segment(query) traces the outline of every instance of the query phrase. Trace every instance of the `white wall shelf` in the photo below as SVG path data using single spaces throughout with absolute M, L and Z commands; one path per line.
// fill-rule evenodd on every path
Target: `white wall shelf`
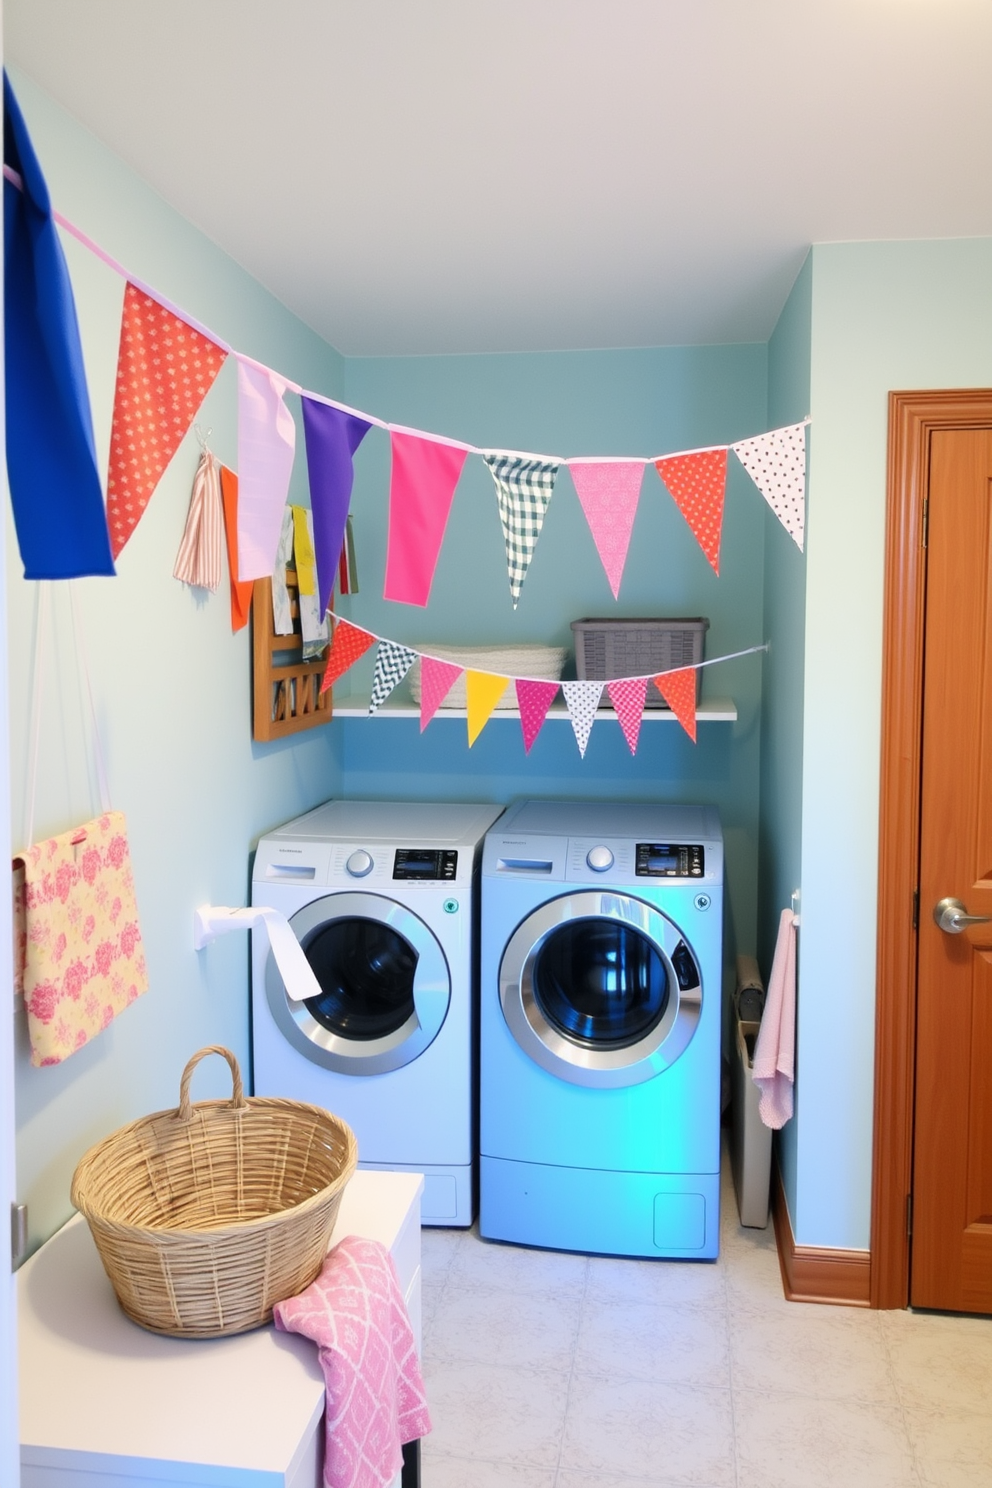
M 738 716 L 736 704 L 732 700 L 724 698 L 701 699 L 696 712 L 697 722 L 734 722 Z M 369 695 L 334 695 L 332 708 L 334 718 L 368 718 Z M 379 718 L 420 718 L 420 707 L 408 697 L 394 695 L 384 702 L 372 717 Z M 667 708 L 644 708 L 643 723 L 677 722 L 675 714 Z M 568 719 L 569 715 L 563 699 L 557 699 L 552 705 L 547 716 L 548 721 Z M 437 719 L 467 719 L 466 708 L 442 708 L 433 715 Z M 518 708 L 497 708 L 490 716 L 490 722 L 502 719 L 520 719 Z M 596 720 L 617 720 L 616 711 L 611 707 L 599 707 Z

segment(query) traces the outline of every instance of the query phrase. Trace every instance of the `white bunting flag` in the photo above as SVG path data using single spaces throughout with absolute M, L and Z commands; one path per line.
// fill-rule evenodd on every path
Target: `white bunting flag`
M 801 423 L 771 431 L 730 446 L 761 493 L 801 550 L 804 542 L 806 466 L 805 424 Z
M 582 681 L 564 681 L 561 685 L 580 752 L 584 756 L 604 685 L 602 681 L 580 680 Z

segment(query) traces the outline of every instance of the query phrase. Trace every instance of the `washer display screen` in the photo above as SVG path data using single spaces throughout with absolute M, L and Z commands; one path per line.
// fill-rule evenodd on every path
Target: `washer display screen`
M 303 948 L 322 990 L 321 996 L 305 1000 L 305 1005 L 315 1020 L 333 1033 L 350 1040 L 370 1040 L 385 1037 L 402 1027 L 414 1014 L 414 984 L 418 955 L 408 941 L 391 927 L 376 920 L 355 917 L 332 920 L 305 942 Z
M 632 927 L 612 919 L 587 918 L 568 921 L 549 933 L 537 956 L 533 976 L 534 997 L 548 1023 L 571 1040 L 599 1048 L 623 1048 L 642 1040 L 663 1018 L 669 999 L 669 977 L 662 957 L 649 938 Z

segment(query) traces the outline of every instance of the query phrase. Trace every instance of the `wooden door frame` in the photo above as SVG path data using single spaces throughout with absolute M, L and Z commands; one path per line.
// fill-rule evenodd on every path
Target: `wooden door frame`
M 879 1309 L 905 1308 L 909 1301 L 909 1207 L 912 1184 L 917 932 L 914 926 L 914 900 L 918 882 L 923 654 L 926 560 L 923 542 L 930 463 L 930 435 L 935 430 L 992 427 L 992 389 L 893 392 L 889 394 L 887 512 L 884 598 L 876 993 L 876 1028 L 870 1287 L 870 1305 Z

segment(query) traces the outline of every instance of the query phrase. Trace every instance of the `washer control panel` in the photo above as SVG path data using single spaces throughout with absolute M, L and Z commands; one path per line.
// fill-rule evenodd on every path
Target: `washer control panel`
M 393 873 L 393 880 L 454 881 L 457 874 L 458 853 L 455 849 L 397 848 L 395 855 Z
M 703 845 L 642 843 L 636 845 L 636 859 L 635 872 L 638 877 L 661 877 L 702 878 L 705 872 L 704 851 Z

